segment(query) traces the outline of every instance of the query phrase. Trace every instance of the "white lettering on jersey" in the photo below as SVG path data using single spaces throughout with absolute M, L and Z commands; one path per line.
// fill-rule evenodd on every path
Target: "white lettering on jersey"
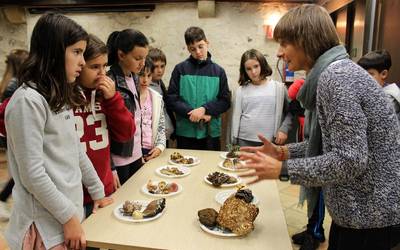
M 101 139 L 97 141 L 98 140 L 92 140 L 88 142 L 89 146 L 92 150 L 97 150 L 105 148 L 109 145 L 109 140 L 107 127 L 106 118 L 104 114 L 102 113 L 97 113 L 95 118 L 92 114 L 88 115 L 86 119 L 86 123 L 87 127 L 91 127 L 95 126 L 95 121 L 100 121 L 100 127 L 94 127 L 96 136 L 101 136 Z M 76 126 L 77 132 L 80 139 L 84 134 L 84 127 L 85 129 L 84 119 L 80 116 L 75 116 Z M 87 151 L 87 147 L 86 142 L 81 142 L 85 152 Z
M 88 113 L 92 112 L 92 107 L 89 105 L 87 105 L 83 107 L 79 107 L 75 108 L 74 113 L 78 113 L 76 114 L 83 113 Z M 101 111 L 101 106 L 100 102 L 95 102 L 94 109 L 96 111 Z

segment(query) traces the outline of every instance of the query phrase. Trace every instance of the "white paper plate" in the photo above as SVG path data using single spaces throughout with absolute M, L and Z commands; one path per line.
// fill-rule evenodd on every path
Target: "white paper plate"
M 164 212 L 166 208 L 163 209 L 163 211 L 152 217 L 140 219 L 133 219 L 133 217 L 131 216 L 125 216 L 120 212 L 120 208 L 121 210 L 123 206 L 123 203 L 122 203 L 116 207 L 113 211 L 114 216 L 118 219 L 122 221 L 138 223 L 141 222 L 151 221 L 156 219 L 160 217 Z M 142 206 L 141 212 L 143 212 L 148 204 L 152 201 L 150 200 L 135 200 L 135 202 L 137 202 L 141 204 Z
M 223 205 L 226 199 L 227 199 L 233 194 L 237 192 L 236 190 L 224 190 L 226 191 L 222 191 L 216 194 L 215 199 L 219 204 Z M 251 203 L 252 204 L 257 205 L 259 202 L 258 198 L 253 193 L 253 199 Z
M 210 234 L 223 237 L 236 237 L 240 236 L 234 233 L 225 231 L 218 227 L 213 227 L 215 228 L 211 229 L 204 225 L 200 223 L 200 226 L 202 230 Z
M 144 185 L 143 185 L 141 189 L 143 193 L 149 195 L 149 196 L 158 197 L 167 197 L 176 195 L 180 193 L 181 191 L 182 193 L 183 187 L 179 184 L 177 182 L 178 188 L 179 189 L 175 192 L 174 192 L 167 194 L 154 194 L 149 192 L 147 188 L 147 183 Z M 165 182 L 168 184 L 171 182 Z
M 223 164 L 225 160 L 221 161 L 218 165 L 218 167 L 220 167 L 222 169 L 229 171 L 236 172 L 246 171 L 249 169 L 243 168 L 231 168 L 223 166 Z
M 162 166 L 156 169 L 155 172 L 160 176 L 167 178 L 179 178 L 184 177 L 189 175 L 191 171 L 190 170 L 189 168 L 182 166 L 172 165 L 174 166 L 168 165 L 166 166 Z M 163 169 L 169 167 L 170 167 L 170 168 L 174 167 L 180 170 L 180 171 L 184 173 L 181 175 L 170 175 L 164 174 L 160 171 Z
M 240 184 L 242 180 L 236 175 L 230 174 L 226 174 L 234 177 L 237 179 L 237 182 L 229 184 L 223 184 L 219 187 L 234 187 L 239 184 Z M 204 178 L 204 181 L 208 184 L 214 187 L 211 182 L 207 179 L 208 175 L 207 174 Z
M 182 157 L 187 158 L 193 158 L 194 160 L 194 162 L 190 164 L 184 164 L 178 163 L 170 159 L 169 159 L 168 163 L 171 164 L 175 165 L 188 167 L 192 167 L 199 164 L 200 163 L 200 159 L 199 158 L 194 156 L 185 155 Z

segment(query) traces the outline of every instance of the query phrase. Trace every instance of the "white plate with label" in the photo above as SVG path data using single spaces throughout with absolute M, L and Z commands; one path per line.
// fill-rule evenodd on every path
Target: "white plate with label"
M 138 223 L 141 222 L 145 222 L 154 220 L 162 216 L 166 208 L 162 209 L 164 210 L 152 217 L 139 219 L 135 219 L 131 216 L 125 216 L 121 211 L 124 203 L 122 203 L 116 207 L 113 211 L 114 216 L 118 219 L 122 221 Z M 136 202 L 143 206 L 142 207 L 139 211 L 143 212 L 147 206 L 151 201 L 152 200 L 137 200 L 133 201 Z
M 237 192 L 236 190 L 224 190 L 226 191 L 222 191 L 216 194 L 215 199 L 219 204 L 223 205 L 226 199 L 230 198 L 229 197 Z M 259 199 L 253 193 L 253 199 L 251 203 L 252 204 L 257 205 L 259 203 Z
M 173 165 L 169 165 L 165 166 L 162 166 L 156 169 L 155 171 L 159 176 L 167 178 L 179 178 L 184 177 L 189 175 L 191 171 L 190 170 L 189 168 L 183 166 Z M 178 173 L 170 170 L 176 169 L 180 171 L 182 173 L 180 174 L 176 174 Z
M 198 157 L 187 155 L 182 156 L 186 159 L 189 158 L 193 158 L 193 163 L 187 164 L 177 162 L 171 159 L 169 159 L 168 163 L 171 164 L 180 166 L 191 167 L 198 165 L 200 163 L 200 159 Z

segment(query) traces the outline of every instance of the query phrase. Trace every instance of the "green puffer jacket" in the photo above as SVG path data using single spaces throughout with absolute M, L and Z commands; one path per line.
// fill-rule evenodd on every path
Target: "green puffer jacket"
M 209 136 L 214 137 L 219 137 L 221 133 L 221 120 L 220 115 L 229 109 L 231 104 L 230 100 L 231 96 L 227 81 L 227 77 L 223 68 L 211 61 L 211 54 L 208 53 L 208 58 L 204 61 L 199 61 L 190 56 L 189 58 L 175 66 L 170 81 L 167 98 L 167 105 L 176 115 L 176 135 L 181 136 L 199 139 Z M 210 122 L 207 126 L 202 126 L 198 123 L 194 123 L 189 120 L 188 112 L 199 107 L 204 107 L 207 114 L 213 116 Z

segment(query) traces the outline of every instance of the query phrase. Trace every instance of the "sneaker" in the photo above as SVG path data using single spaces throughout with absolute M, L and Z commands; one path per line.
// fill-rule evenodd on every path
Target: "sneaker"
M 292 235 L 292 239 L 293 243 L 298 245 L 302 245 L 307 234 L 308 235 L 312 235 L 306 231 L 308 230 L 305 230 L 305 231 Z M 321 234 L 321 238 L 313 237 L 313 238 L 322 243 L 323 242 L 325 241 L 325 237 L 323 233 Z
M 5 202 L 0 201 L 0 220 L 3 221 L 8 221 L 10 216 L 10 213 Z
M 303 240 L 303 244 L 301 246 L 299 250 L 315 250 L 319 247 L 320 243 L 319 240 L 315 239 L 311 234 L 306 233 L 304 238 Z
M 323 232 L 316 235 L 315 234 L 313 235 L 314 239 L 318 240 L 320 243 L 326 242 L 324 241 L 326 240 L 324 235 L 324 231 L 321 231 Z
M 291 237 L 294 244 L 301 245 L 303 244 L 305 237 L 308 233 L 306 230 L 305 231 L 292 235 L 292 237 Z

